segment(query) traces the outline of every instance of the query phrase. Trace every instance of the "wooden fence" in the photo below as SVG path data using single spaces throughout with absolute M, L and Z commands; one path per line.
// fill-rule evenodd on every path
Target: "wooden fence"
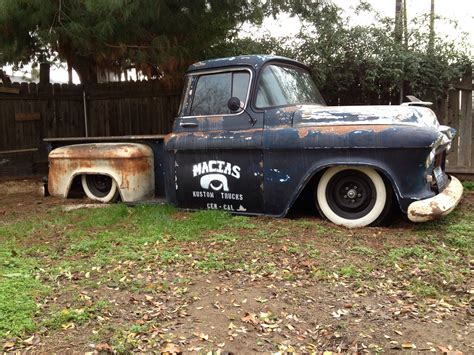
M 47 156 L 46 145 L 42 140 L 47 137 L 58 137 L 101 136 L 143 134 L 164 134 L 171 131 L 173 121 L 178 109 L 181 93 L 179 89 L 163 88 L 159 81 L 145 81 L 143 82 L 134 82 L 88 85 L 40 85 L 24 83 L 15 83 L 8 87 L 0 86 L 0 176 L 22 176 L 44 174 L 47 170 Z
M 59 85 L 14 84 L 8 87 L 0 86 L 0 176 L 18 176 L 44 174 L 47 170 L 47 153 L 43 138 L 50 137 L 105 136 L 140 134 L 164 134 L 170 132 L 173 120 L 177 112 L 180 98 L 180 90 L 163 88 L 159 81 L 148 81 L 89 85 Z M 474 175 L 474 133 L 472 103 L 472 72 L 469 72 L 453 84 L 446 96 L 435 108 L 441 123 L 456 128 L 458 133 L 449 156 L 447 170 L 452 173 Z
M 444 100 L 438 106 L 436 112 L 439 119 L 440 123 L 457 129 L 457 135 L 452 145 L 452 149 L 447 160 L 447 171 L 456 174 L 463 174 L 474 175 L 474 127 L 473 123 L 474 119 L 474 114 L 472 110 L 473 99 L 472 96 L 473 83 L 472 70 L 469 70 L 463 77 L 453 83 Z

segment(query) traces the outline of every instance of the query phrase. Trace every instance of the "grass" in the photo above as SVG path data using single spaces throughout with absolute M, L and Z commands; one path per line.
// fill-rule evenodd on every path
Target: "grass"
M 77 327 L 96 322 L 97 317 L 113 308 L 106 300 L 97 300 L 87 305 L 69 297 L 68 292 L 77 297 L 80 291 L 97 292 L 105 287 L 135 294 L 169 294 L 173 292 L 180 297 L 185 297 L 188 285 L 192 284 L 196 275 L 224 272 L 250 275 L 259 279 L 271 277 L 276 286 L 280 278 L 283 282 L 297 285 L 303 279 L 330 284 L 343 277 L 344 282 L 357 288 L 373 287 L 372 270 L 394 281 L 393 286 L 408 291 L 421 298 L 444 297 L 459 298 L 464 297 L 451 291 L 465 285 L 470 276 L 469 262 L 474 254 L 474 212 L 467 209 L 457 210 L 446 218 L 439 221 L 406 227 L 403 232 L 394 229 L 385 244 L 372 242 L 373 231 L 367 229 L 365 239 L 353 238 L 354 230 L 350 233 L 342 228 L 330 226 L 318 220 L 297 219 L 293 220 L 274 220 L 234 216 L 218 211 L 180 212 L 168 205 L 128 207 L 121 203 L 102 208 L 78 210 L 66 213 L 53 208 L 45 217 L 19 218 L 8 223 L 0 222 L 0 340 L 26 336 L 44 329 L 53 332 L 73 324 Z M 116 351 L 128 352 L 135 348 L 135 340 L 129 337 L 130 333 L 142 333 L 148 330 L 147 325 L 126 323 L 111 327 L 104 326 L 103 335 L 117 346 Z M 61 296 L 69 300 L 64 303 L 53 301 Z M 43 308 L 43 300 L 49 296 L 49 304 Z M 167 272 L 173 276 L 167 279 L 161 275 Z
M 46 294 L 47 290 L 36 277 L 35 271 L 38 266 L 34 261 L 19 254 L 13 249 L 9 249 L 7 245 L 3 244 L 0 251 L 0 338 L 16 336 L 20 334 L 34 332 L 37 328 L 34 318 L 38 310 L 35 299 L 40 296 Z

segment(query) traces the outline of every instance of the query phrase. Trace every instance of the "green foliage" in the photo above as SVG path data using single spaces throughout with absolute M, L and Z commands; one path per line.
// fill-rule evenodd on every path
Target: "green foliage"
M 348 19 L 344 17 L 341 9 L 332 3 L 320 2 L 307 11 L 293 10 L 299 14 L 303 24 L 300 32 L 296 37 L 279 40 L 268 35 L 256 40 L 248 38 L 236 40 L 229 44 L 230 50 L 224 53 L 230 54 L 267 52 L 294 58 L 307 64 L 312 70 L 313 77 L 328 104 L 399 104 L 400 87 L 403 83 L 404 95 L 413 95 L 436 104 L 443 99 L 452 80 L 461 76 L 473 61 L 469 54 L 472 49 L 472 44 L 465 43 L 462 38 L 451 41 L 441 37 L 436 37 L 433 48 L 429 48 L 428 22 L 421 18 L 408 25 L 408 44 L 402 43 L 394 37 L 394 19 L 377 17 L 375 22 L 362 26 L 351 26 Z M 356 12 L 375 13 L 369 4 L 362 2 Z
M 205 56 L 205 52 L 214 45 L 236 35 L 239 25 L 246 21 L 260 23 L 266 14 L 275 13 L 282 9 L 289 9 L 288 1 L 282 0 L 267 2 L 252 0 L 138 0 L 134 1 L 122 0 L 47 0 L 41 1 L 19 0 L 0 0 L 0 63 L 25 64 L 31 61 L 43 61 L 48 59 L 57 58 L 66 62 L 74 68 L 83 82 L 95 81 L 98 71 L 106 69 L 119 72 L 132 66 L 150 76 L 167 78 L 171 80 L 176 72 L 180 73 L 189 63 Z M 312 1 L 304 0 L 305 6 L 310 6 Z
M 468 191 L 474 191 L 474 181 L 463 181 L 462 183 L 465 190 Z

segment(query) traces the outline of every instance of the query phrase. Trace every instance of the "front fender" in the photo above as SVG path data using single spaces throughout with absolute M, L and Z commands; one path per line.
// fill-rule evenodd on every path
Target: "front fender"
M 110 176 L 117 184 L 123 202 L 131 202 L 153 197 L 154 193 L 154 166 L 152 149 L 146 145 L 131 143 L 95 143 L 93 144 L 80 144 L 61 147 L 50 152 L 49 157 L 48 190 L 51 195 L 64 198 L 68 196 L 73 179 L 77 176 L 84 174 L 97 174 Z

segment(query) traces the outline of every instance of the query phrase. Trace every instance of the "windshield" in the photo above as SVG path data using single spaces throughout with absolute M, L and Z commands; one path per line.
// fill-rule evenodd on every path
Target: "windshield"
M 309 73 L 305 69 L 294 67 L 289 67 L 278 65 L 269 65 L 264 68 L 259 81 L 257 94 L 256 105 L 257 108 L 265 108 L 301 104 L 308 104 L 325 105 L 324 100 L 315 85 Z

